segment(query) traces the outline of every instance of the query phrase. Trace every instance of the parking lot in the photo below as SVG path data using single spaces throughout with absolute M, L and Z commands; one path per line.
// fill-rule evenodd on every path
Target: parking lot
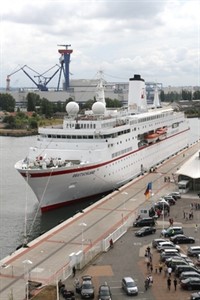
M 103 284 L 107 282 L 111 289 L 113 299 L 131 299 L 123 291 L 121 287 L 121 281 L 124 276 L 131 276 L 137 283 L 139 292 L 136 298 L 142 300 L 148 299 L 149 300 L 173 300 L 178 298 L 182 300 L 190 299 L 191 292 L 182 290 L 178 283 L 176 292 L 174 289 L 173 282 L 174 275 L 172 273 L 172 281 L 171 290 L 169 291 L 167 287 L 167 278 L 162 271 L 162 274 L 155 273 L 155 267 L 159 262 L 159 254 L 155 249 L 151 249 L 153 256 L 153 270 L 152 274 L 153 278 L 153 284 L 146 292 L 144 285 L 145 278 L 149 273 L 147 270 L 144 254 L 147 247 L 151 245 L 153 239 L 159 237 L 164 226 L 166 229 L 169 225 L 168 219 L 159 219 L 157 226 L 156 225 L 157 230 L 155 234 L 142 237 L 136 237 L 135 232 L 138 228 L 131 227 L 126 234 L 119 239 L 115 244 L 113 249 L 111 249 L 107 252 L 100 255 L 89 265 L 83 271 L 77 271 L 76 276 L 77 277 L 81 278 L 82 275 L 88 274 L 92 276 L 95 288 L 95 299 L 97 299 L 99 285 Z M 199 235 L 200 227 L 196 233 L 195 229 L 195 223 L 199 224 L 200 212 L 199 210 L 194 210 L 194 215 L 192 220 L 184 219 L 183 211 L 189 211 L 193 203 L 200 202 L 196 195 L 191 195 L 191 197 L 178 200 L 175 206 L 171 207 L 170 216 L 174 218 L 174 223 L 182 226 L 184 230 L 184 234 L 195 237 L 195 245 L 200 245 Z M 66 282 L 67 289 L 73 289 L 74 278 L 69 278 Z M 182 253 L 186 254 L 188 245 L 180 245 Z M 76 298 L 79 300 L 80 296 L 76 294 Z

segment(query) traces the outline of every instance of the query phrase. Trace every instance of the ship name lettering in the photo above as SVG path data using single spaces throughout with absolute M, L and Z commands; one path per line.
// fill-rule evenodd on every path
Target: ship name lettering
M 94 169 L 93 171 L 89 171 L 87 172 L 74 174 L 73 177 L 78 177 L 82 176 L 91 175 L 95 173 Z

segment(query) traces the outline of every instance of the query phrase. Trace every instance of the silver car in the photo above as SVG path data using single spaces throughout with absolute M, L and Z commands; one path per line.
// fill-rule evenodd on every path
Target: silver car
M 124 277 L 122 280 L 122 288 L 126 293 L 128 295 L 137 295 L 138 293 L 138 288 L 134 280 L 130 277 Z

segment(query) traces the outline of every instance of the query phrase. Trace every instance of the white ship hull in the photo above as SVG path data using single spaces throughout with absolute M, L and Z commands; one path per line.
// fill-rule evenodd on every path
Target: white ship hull
M 27 181 L 37 197 L 42 211 L 53 209 L 70 203 L 76 200 L 79 200 L 114 190 L 132 179 L 147 170 L 148 171 L 167 158 L 188 146 L 188 135 L 189 129 L 188 124 L 182 113 L 175 113 L 168 109 L 166 110 L 159 109 L 137 115 L 133 114 L 124 115 L 120 118 L 115 116 L 109 120 L 115 125 L 110 125 L 108 118 L 96 120 L 95 129 L 91 130 L 87 130 L 87 138 L 84 129 L 86 123 L 80 123 L 80 128 L 68 128 L 70 122 L 66 121 L 66 126 L 62 129 L 40 129 L 40 136 L 38 142 L 37 147 L 31 148 L 27 159 L 17 162 L 15 167 Z M 147 133 L 162 126 L 168 127 L 167 133 L 165 139 L 152 143 L 147 143 L 142 146 L 139 146 Z M 53 157 L 52 167 L 49 161 Z

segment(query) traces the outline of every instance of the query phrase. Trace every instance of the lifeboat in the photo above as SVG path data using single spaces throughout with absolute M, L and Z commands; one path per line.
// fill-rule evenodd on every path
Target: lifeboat
M 167 128 L 160 128 L 156 130 L 156 132 L 158 135 L 158 139 L 161 140 L 165 139 L 167 135 Z
M 145 140 L 149 143 L 154 143 L 158 140 L 159 136 L 159 134 L 157 133 L 150 133 L 152 134 L 148 134 L 145 136 Z

